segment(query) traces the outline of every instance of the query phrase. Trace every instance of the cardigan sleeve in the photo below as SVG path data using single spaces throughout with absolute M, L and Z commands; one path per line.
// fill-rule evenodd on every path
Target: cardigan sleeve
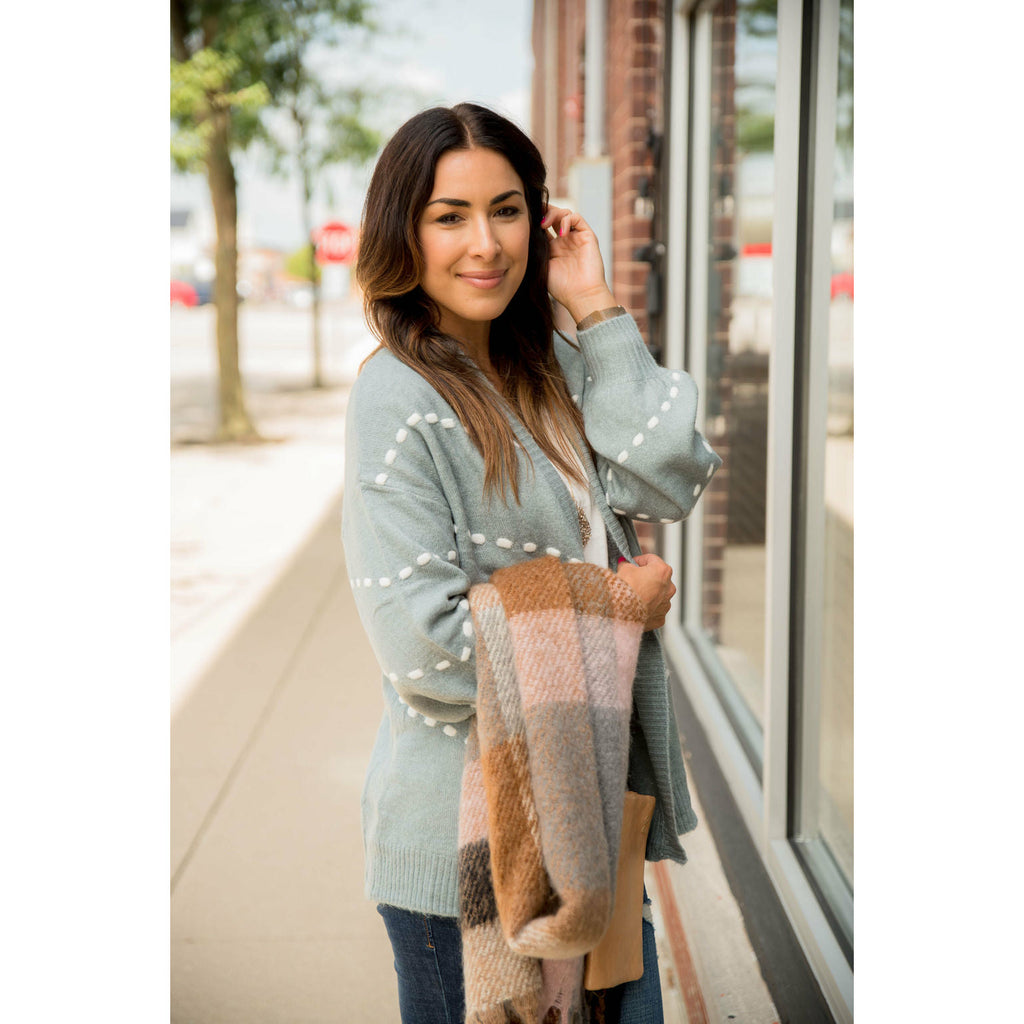
M 342 532 L 346 561 L 358 612 L 380 665 L 402 700 L 418 713 L 441 722 L 459 722 L 473 714 L 476 697 L 473 626 L 468 602 L 469 578 L 459 566 L 454 521 L 425 439 L 406 418 L 401 400 L 368 381 L 363 388 L 362 375 L 354 388 L 346 416 L 346 458 Z
M 577 341 L 583 356 L 584 381 L 580 382 L 582 411 L 588 439 L 597 456 L 597 469 L 610 506 L 616 513 L 635 519 L 669 523 L 686 518 L 722 461 L 696 428 L 697 387 L 685 371 L 662 368 L 652 358 L 632 317 L 624 314 L 577 333 Z

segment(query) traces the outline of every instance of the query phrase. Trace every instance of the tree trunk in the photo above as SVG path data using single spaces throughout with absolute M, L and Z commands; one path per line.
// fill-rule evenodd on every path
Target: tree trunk
M 320 324 L 320 281 L 315 260 L 315 246 L 311 241 L 311 246 L 313 250 L 312 311 L 313 318 L 312 329 L 313 357 L 313 388 L 323 388 L 321 339 Z
M 302 218 L 310 251 L 311 265 L 313 378 L 312 387 L 317 388 L 323 387 L 320 323 L 320 284 L 315 254 L 316 247 L 313 238 L 310 210 L 312 195 L 312 182 L 306 152 L 305 123 L 297 114 L 293 113 L 300 132 L 299 159 L 303 185 L 303 195 Z
M 247 413 L 239 364 L 237 278 L 237 198 L 236 181 L 229 149 L 229 112 L 217 109 L 212 114 L 213 130 L 206 158 L 206 166 L 217 234 L 215 263 L 216 273 L 213 296 L 216 307 L 216 331 L 219 373 L 219 420 L 216 441 L 258 440 L 258 435 Z

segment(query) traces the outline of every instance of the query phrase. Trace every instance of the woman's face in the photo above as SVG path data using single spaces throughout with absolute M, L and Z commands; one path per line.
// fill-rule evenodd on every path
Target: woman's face
M 446 152 L 436 164 L 433 189 L 416 229 L 425 265 L 419 285 L 441 309 L 441 329 L 457 338 L 474 339 L 486 334 L 486 325 L 502 313 L 518 289 L 525 274 L 529 255 L 530 227 L 524 185 L 507 159 L 493 150 L 478 148 Z

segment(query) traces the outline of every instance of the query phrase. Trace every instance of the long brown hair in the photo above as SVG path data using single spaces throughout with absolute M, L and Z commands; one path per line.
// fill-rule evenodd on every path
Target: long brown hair
M 420 373 L 451 406 L 485 461 L 485 493 L 499 492 L 505 498 L 508 485 L 519 502 L 517 439 L 486 378 L 458 341 L 440 330 L 440 310 L 419 286 L 424 264 L 417 236 L 418 222 L 432 191 L 437 162 L 448 151 L 486 148 L 505 156 L 523 183 L 530 226 L 529 254 L 524 279 L 503 313 L 492 322 L 489 340 L 491 361 L 502 383 L 502 397 L 555 466 L 570 477 L 586 485 L 578 461 L 577 438 L 584 439 L 583 417 L 571 398 L 553 347 L 553 314 L 547 291 L 548 240 L 540 224 L 548 198 L 543 161 L 534 143 L 512 122 L 480 105 L 462 103 L 450 108 L 434 107 L 412 117 L 393 136 L 379 157 L 365 200 L 356 277 L 363 291 L 366 319 L 383 347 Z

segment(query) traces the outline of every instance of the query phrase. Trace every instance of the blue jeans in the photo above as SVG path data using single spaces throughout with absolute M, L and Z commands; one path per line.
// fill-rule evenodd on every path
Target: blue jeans
M 461 937 L 457 919 L 422 914 L 382 904 L 376 908 L 384 920 L 394 953 L 402 1024 L 464 1024 L 465 1006 L 462 972 Z M 644 974 L 640 979 L 606 990 L 586 994 L 595 1024 L 663 1024 L 663 1011 L 653 925 L 645 919 L 643 925 Z

